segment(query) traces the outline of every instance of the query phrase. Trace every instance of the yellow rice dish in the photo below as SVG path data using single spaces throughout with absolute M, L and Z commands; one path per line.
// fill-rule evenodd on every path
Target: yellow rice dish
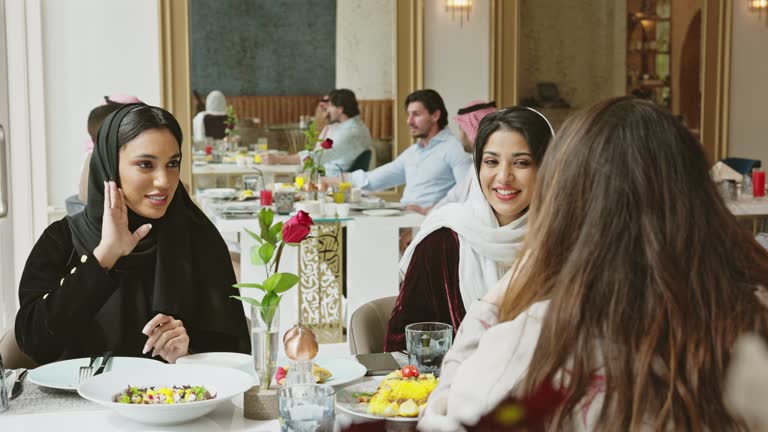
M 426 404 L 427 399 L 438 383 L 437 378 L 432 374 L 421 374 L 415 377 L 404 378 L 400 369 L 386 376 L 368 402 L 368 412 L 379 416 L 392 417 L 398 416 L 405 417 L 417 417 Z

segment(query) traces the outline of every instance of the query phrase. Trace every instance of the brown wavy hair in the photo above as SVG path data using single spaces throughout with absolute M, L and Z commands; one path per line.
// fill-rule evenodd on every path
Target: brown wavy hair
M 596 430 L 622 431 L 650 427 L 657 431 L 671 426 L 676 430 L 743 430 L 745 425 L 727 412 L 722 400 L 723 381 L 734 341 L 744 332 L 755 331 L 765 337 L 768 332 L 767 313 L 754 294 L 758 286 L 768 287 L 768 254 L 728 210 L 709 176 L 707 160 L 700 144 L 672 115 L 646 100 L 619 98 L 601 102 L 569 119 L 549 147 L 538 173 L 538 194 L 531 203 L 531 225 L 524 249 L 529 257 L 503 298 L 500 314 L 501 321 L 511 320 L 537 301 L 551 300 L 535 351 L 520 391 L 530 391 L 544 382 L 561 376 L 569 398 L 550 421 L 548 430 L 569 429 L 589 388 L 593 372 L 602 366 L 605 376 L 605 397 Z

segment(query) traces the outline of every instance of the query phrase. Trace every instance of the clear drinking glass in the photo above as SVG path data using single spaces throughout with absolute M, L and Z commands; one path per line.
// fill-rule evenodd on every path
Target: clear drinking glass
M 335 419 L 335 390 L 330 386 L 315 384 L 308 384 L 304 385 L 295 385 L 281 388 L 278 393 L 278 405 L 281 428 L 281 432 L 333 432 Z
M 406 336 L 406 341 L 409 363 L 418 367 L 420 373 L 431 373 L 436 376 L 440 376 L 441 365 L 445 355 L 451 346 L 453 335 L 453 329 L 450 324 L 435 322 L 424 322 L 420 323 L 414 323 L 406 326 L 405 330 Z

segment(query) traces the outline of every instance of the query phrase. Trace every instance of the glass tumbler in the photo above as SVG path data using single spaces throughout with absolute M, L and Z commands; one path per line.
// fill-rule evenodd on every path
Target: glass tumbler
M 305 384 L 301 385 L 294 385 L 281 388 L 278 393 L 278 405 L 281 428 L 281 432 L 333 432 L 335 420 L 335 390 L 331 386 L 316 384 Z
M 439 376 L 443 359 L 452 344 L 453 332 L 453 327 L 449 324 L 437 322 L 421 322 L 407 325 L 405 329 L 406 337 L 406 341 L 409 363 L 414 365 L 418 368 L 420 373 L 429 373 Z

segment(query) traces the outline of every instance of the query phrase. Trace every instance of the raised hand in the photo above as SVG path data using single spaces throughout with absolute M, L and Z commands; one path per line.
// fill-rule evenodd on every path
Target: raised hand
M 135 232 L 131 233 L 128 227 L 128 211 L 122 189 L 118 189 L 115 182 L 110 181 L 104 183 L 104 208 L 102 224 L 101 242 L 92 252 L 102 267 L 109 269 L 114 266 L 115 262 L 121 257 L 130 254 L 140 240 L 148 234 L 151 228 L 151 224 L 145 224 L 138 228 Z
M 153 357 L 159 355 L 169 363 L 174 363 L 178 358 L 188 354 L 189 342 L 189 337 L 182 321 L 160 313 L 150 320 L 141 331 L 149 337 L 141 353 L 145 354 L 151 350 Z

